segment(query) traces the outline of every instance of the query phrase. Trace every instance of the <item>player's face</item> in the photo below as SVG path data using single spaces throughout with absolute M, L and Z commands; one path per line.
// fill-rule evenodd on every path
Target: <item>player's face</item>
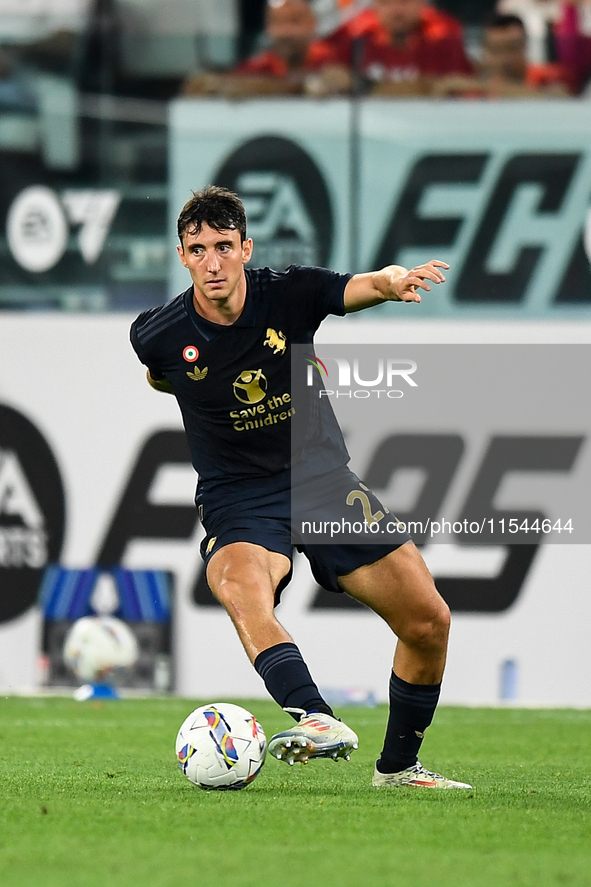
M 414 29 L 418 23 L 420 19 L 421 10 L 425 4 L 423 0 L 374 0 L 374 8 L 384 27 L 388 31 L 394 35 L 399 34 L 405 34 Z
M 241 243 L 240 232 L 235 229 L 217 231 L 206 224 L 198 231 L 186 231 L 183 235 L 183 245 L 177 247 L 181 263 L 189 271 L 194 285 L 196 298 L 204 297 L 209 303 L 225 303 L 236 295 L 243 286 L 244 276 L 244 265 L 250 260 L 253 244 L 250 238 Z

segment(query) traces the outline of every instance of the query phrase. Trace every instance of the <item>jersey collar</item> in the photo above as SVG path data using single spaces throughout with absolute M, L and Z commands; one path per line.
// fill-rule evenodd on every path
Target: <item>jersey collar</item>
M 244 308 L 240 316 L 234 323 L 229 325 L 219 324 L 208 320 L 203 317 L 196 311 L 193 301 L 193 288 L 191 287 L 185 292 L 184 297 L 185 305 L 190 319 L 200 334 L 208 341 L 227 330 L 238 328 L 253 328 L 255 325 L 256 315 L 254 303 L 250 289 L 249 283 L 247 278 L 247 290 Z

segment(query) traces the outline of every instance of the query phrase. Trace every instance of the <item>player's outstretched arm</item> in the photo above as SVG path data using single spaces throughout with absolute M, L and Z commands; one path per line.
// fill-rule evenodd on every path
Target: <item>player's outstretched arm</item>
M 156 390 L 162 392 L 166 393 L 173 394 L 173 390 L 170 384 L 167 379 L 157 380 L 153 379 L 150 374 L 149 369 L 146 374 L 148 383 Z
M 389 265 L 377 271 L 354 275 L 347 283 L 344 294 L 344 303 L 346 312 L 353 312 L 389 301 L 421 302 L 421 296 L 416 289 L 420 288 L 426 291 L 431 291 L 431 283 L 437 284 L 446 280 L 441 269 L 448 269 L 450 265 L 438 260 L 432 260 L 409 270 L 399 265 Z

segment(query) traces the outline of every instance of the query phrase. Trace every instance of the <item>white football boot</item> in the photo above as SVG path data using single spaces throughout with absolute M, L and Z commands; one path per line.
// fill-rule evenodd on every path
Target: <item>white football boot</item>
M 472 789 L 471 785 L 446 778 L 439 774 L 428 771 L 418 762 L 416 764 L 402 771 L 389 774 L 379 772 L 376 765 L 372 781 L 373 787 L 392 786 L 408 786 L 433 789 Z
M 291 765 L 297 761 L 305 763 L 314 758 L 350 759 L 350 753 L 358 748 L 358 736 L 341 721 L 325 713 L 307 713 L 303 710 L 286 708 L 288 712 L 302 713 L 298 724 L 287 730 L 274 735 L 269 742 L 268 751 L 270 755 Z

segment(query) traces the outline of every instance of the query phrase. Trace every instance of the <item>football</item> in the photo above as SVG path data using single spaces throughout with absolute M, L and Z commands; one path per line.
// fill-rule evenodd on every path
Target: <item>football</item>
M 139 650 L 137 639 L 127 624 L 117 618 L 109 616 L 89 616 L 78 619 L 73 625 L 66 636 L 63 649 L 63 657 L 66 665 L 82 682 L 105 683 L 116 669 L 131 667 L 138 660 Z
M 267 741 L 262 726 L 251 713 L 238 705 L 224 702 L 203 706 L 196 709 L 187 717 L 181 726 L 176 739 L 176 755 L 180 769 L 191 782 L 204 789 L 240 789 L 250 784 L 256 777 L 264 764 L 267 748 Z

